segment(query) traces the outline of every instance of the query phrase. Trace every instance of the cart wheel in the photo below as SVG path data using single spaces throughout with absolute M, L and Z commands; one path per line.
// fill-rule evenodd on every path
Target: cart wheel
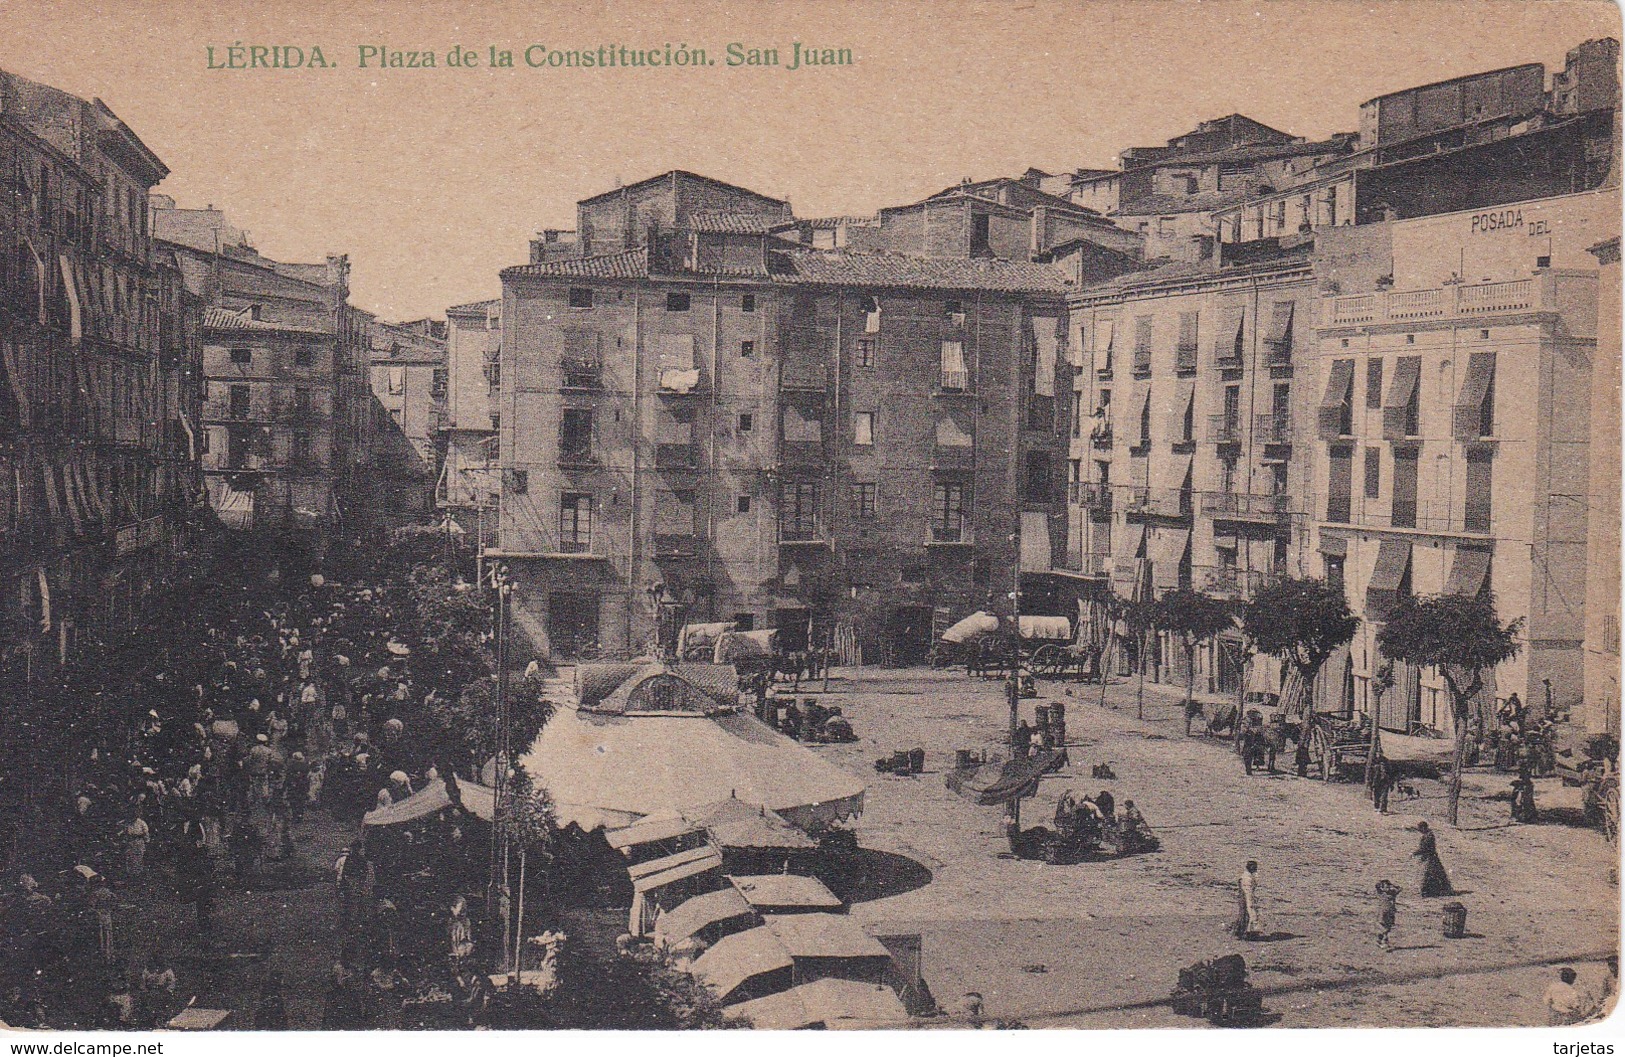
M 1058 676 L 1066 660 L 1058 647 L 1052 644 L 1042 645 L 1032 656 L 1029 665 L 1034 674 L 1048 678 L 1054 678 Z

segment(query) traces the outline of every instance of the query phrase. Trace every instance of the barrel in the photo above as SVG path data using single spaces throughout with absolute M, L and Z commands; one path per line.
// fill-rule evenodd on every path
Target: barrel
M 1450 939 L 1460 939 L 1465 937 L 1467 912 L 1466 907 L 1458 902 L 1452 902 L 1442 907 L 1443 917 L 1443 937 Z

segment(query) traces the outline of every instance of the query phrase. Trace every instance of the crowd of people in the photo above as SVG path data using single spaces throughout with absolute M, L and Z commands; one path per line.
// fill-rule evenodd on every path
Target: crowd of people
M 75 705 L 63 715 L 96 715 L 59 745 L 46 779 L 27 791 L 28 830 L 15 840 L 3 906 L 1 1021 L 18 1026 L 156 1026 L 169 1020 L 198 982 L 139 949 L 118 910 L 128 899 L 167 895 L 192 908 L 195 933 L 183 942 L 204 956 L 233 941 L 215 909 L 223 889 L 295 887 L 330 878 L 329 865 L 300 854 L 297 843 L 308 813 L 319 810 L 356 829 L 365 812 L 403 799 L 438 773 L 422 739 L 410 737 L 403 718 L 438 688 L 418 686 L 410 662 L 410 584 L 382 564 L 387 546 L 355 547 L 350 555 L 372 555 L 332 575 L 283 576 L 275 567 L 245 568 L 155 615 L 136 649 L 76 668 L 48 692 Z M 373 850 L 359 837 L 338 865 L 341 930 L 329 997 L 331 1027 L 389 1026 L 398 1017 L 402 951 L 390 919 L 406 898 L 394 879 L 413 858 L 388 841 Z M 287 1018 L 280 975 L 267 972 L 260 988 L 267 1027 Z M 380 872 L 368 855 L 388 861 Z

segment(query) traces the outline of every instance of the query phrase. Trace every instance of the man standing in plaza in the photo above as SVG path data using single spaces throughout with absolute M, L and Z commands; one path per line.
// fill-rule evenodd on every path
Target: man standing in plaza
M 1258 938 L 1264 931 L 1264 927 L 1257 903 L 1257 877 L 1258 865 L 1256 861 L 1248 860 L 1238 882 L 1238 915 L 1232 930 L 1238 939 L 1250 940 Z

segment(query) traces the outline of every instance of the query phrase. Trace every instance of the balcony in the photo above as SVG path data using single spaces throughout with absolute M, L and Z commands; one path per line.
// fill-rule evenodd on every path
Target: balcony
M 602 365 L 596 361 L 566 360 L 561 363 L 562 373 L 562 387 L 567 389 L 598 390 L 603 388 Z
M 1289 519 L 1291 512 L 1291 497 L 1287 495 L 1259 495 L 1218 491 L 1202 493 L 1201 506 L 1202 514 L 1221 520 L 1275 523 Z
M 953 370 L 944 369 L 940 371 L 938 388 L 936 392 L 941 395 L 963 395 L 972 393 L 971 375 L 968 369 Z
M 589 446 L 568 446 L 561 444 L 557 461 L 561 468 L 591 469 L 599 466 L 599 460 Z
M 540 558 L 576 561 L 609 561 L 611 557 L 609 535 L 595 525 L 585 531 L 556 532 L 529 527 L 513 533 L 515 546 L 511 549 L 486 549 L 487 558 Z M 505 531 L 504 539 L 511 535 Z
M 1239 415 L 1220 414 L 1209 416 L 1208 442 L 1215 444 L 1240 444 L 1242 437 L 1242 421 Z
M 1098 516 L 1103 515 L 1109 517 L 1113 509 L 1112 486 L 1093 482 L 1072 482 L 1070 488 L 1072 502 Z
M 1506 312 L 1529 311 L 1555 305 L 1547 275 L 1537 278 L 1406 291 L 1386 291 L 1322 299 L 1322 325 L 1334 327 L 1394 322 L 1414 322 Z
M 1113 432 L 1109 425 L 1092 430 L 1090 437 L 1091 443 L 1094 448 L 1102 450 L 1110 450 L 1113 445 Z
M 671 533 L 656 533 L 654 537 L 654 550 L 657 557 L 677 558 L 698 556 L 703 538 L 691 531 L 686 533 L 679 532 Z
M 925 542 L 927 546 L 970 546 L 974 544 L 974 532 L 962 522 L 958 524 L 932 525 L 930 536 Z
M 1288 445 L 1294 442 L 1291 418 L 1289 414 L 1281 412 L 1257 414 L 1254 419 L 1254 438 L 1267 445 L 1281 444 Z
M 1194 493 L 1183 489 L 1136 486 L 1128 486 L 1124 491 L 1124 511 L 1130 521 L 1140 521 L 1152 518 L 1163 519 L 1187 520 L 1192 516 Z
M 812 519 L 798 518 L 779 522 L 779 545 L 784 546 L 807 547 L 824 547 L 829 545 L 829 536 L 820 519 Z
M 1241 601 L 1250 600 L 1263 588 L 1278 578 L 1277 574 L 1271 570 L 1244 569 L 1233 566 L 1195 566 L 1192 570 L 1192 584 L 1195 589 L 1209 595 L 1224 599 Z
M 657 469 L 680 470 L 694 470 L 698 468 L 697 452 L 693 443 L 660 443 L 656 444 L 655 465 Z
M 823 467 L 826 461 L 823 440 L 805 441 L 784 440 L 781 444 L 782 461 L 784 465 L 802 467 Z
M 1132 364 L 1132 372 L 1134 377 L 1139 378 L 1149 377 L 1151 373 L 1151 354 L 1149 349 L 1137 349 L 1133 355 Z
M 1327 499 L 1325 523 L 1377 530 L 1390 530 L 1409 533 L 1454 536 L 1488 536 L 1493 530 L 1492 503 L 1483 501 L 1429 504 L 1422 502 L 1404 502 L 1395 507 L 1391 503 L 1374 500 L 1358 500 L 1338 496 Z

